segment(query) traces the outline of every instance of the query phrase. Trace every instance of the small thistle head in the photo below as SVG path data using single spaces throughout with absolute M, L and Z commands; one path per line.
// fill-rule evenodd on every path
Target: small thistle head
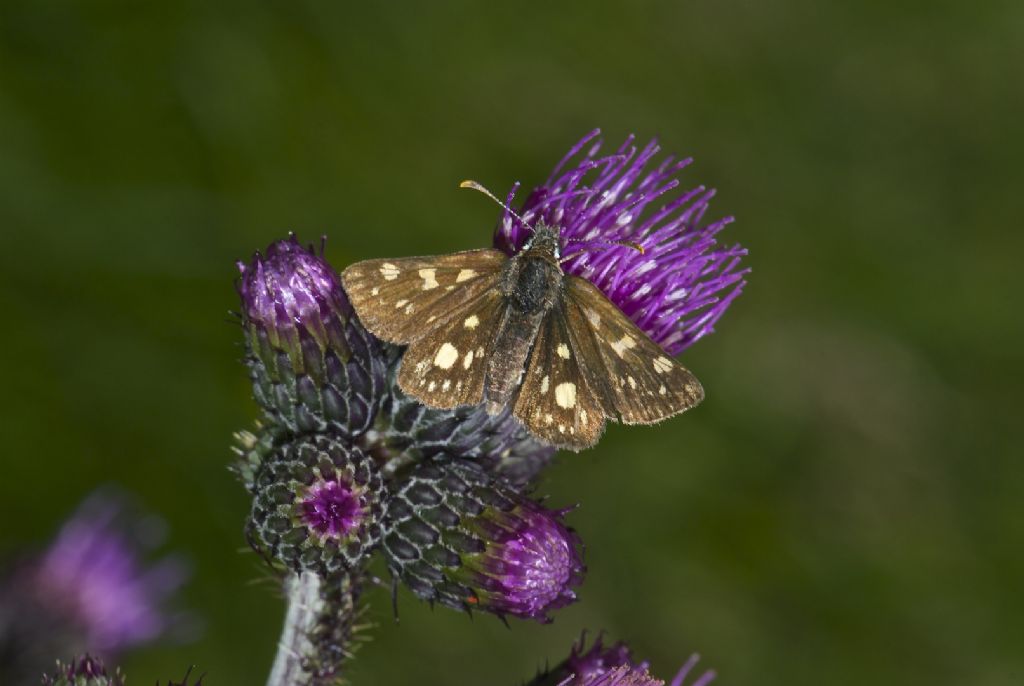
M 291 237 L 271 243 L 264 256 L 257 252 L 249 263 L 238 263 L 241 275 L 237 286 L 241 297 L 243 325 L 247 334 L 248 360 L 256 400 L 266 412 L 271 424 L 276 424 L 293 433 L 309 433 L 329 430 L 352 437 L 369 429 L 385 391 L 385 355 L 381 343 L 366 331 L 353 313 L 337 274 L 324 258 Z
M 497 614 L 550 622 L 549 612 L 573 602 L 584 573 L 580 540 L 563 522 L 564 511 L 550 510 L 523 496 L 501 479 L 495 479 L 474 462 L 456 460 L 422 463 L 396 479 L 388 507 L 384 548 L 390 569 L 420 597 L 459 609 L 480 609 Z
M 475 590 L 476 597 L 468 602 L 498 613 L 550 622 L 548 612 L 574 602 L 577 596 L 573 588 L 581 583 L 584 571 L 578 536 L 563 523 L 563 517 L 567 510 L 551 511 L 528 499 L 522 499 L 509 510 L 487 509 L 477 517 L 466 520 L 466 527 L 485 543 L 484 550 L 463 555 L 462 566 L 451 575 Z
M 351 569 L 362 563 L 380 540 L 384 488 L 380 472 L 373 460 L 342 438 L 324 436 L 300 437 L 282 445 L 264 460 L 256 474 L 253 485 L 253 505 L 247 529 L 253 546 L 266 557 L 296 571 L 306 570 L 324 574 Z
M 84 654 L 64 664 L 59 659 L 53 672 L 44 676 L 42 680 L 43 686 L 124 686 L 124 680 L 118 669 L 112 676 L 108 674 L 103 664 L 99 659 L 88 654 Z
M 241 277 L 238 283 L 245 318 L 248 322 L 265 330 L 273 346 L 288 349 L 301 347 L 301 338 L 308 337 L 322 349 L 332 346 L 345 351 L 347 347 L 342 331 L 343 323 L 351 313 L 351 308 L 344 296 L 338 275 L 322 257 L 300 244 L 295 236 L 271 243 L 264 256 L 257 252 L 249 263 L 237 262 Z
M 635 661 L 628 646 L 620 642 L 606 649 L 599 638 L 589 650 L 583 651 L 585 636 L 573 646 L 569 657 L 555 668 L 541 674 L 530 682 L 528 686 L 664 686 L 665 681 L 649 674 L 649 663 Z M 700 657 L 694 653 L 671 681 L 671 686 L 683 686 Z M 699 676 L 690 686 L 707 686 L 716 676 L 715 672 L 708 670 Z
M 544 184 L 533 189 L 519 210 L 522 222 L 510 210 L 505 212 L 494 236 L 494 245 L 511 255 L 521 250 L 532 236 L 531 227 L 541 224 L 559 228 L 563 269 L 568 273 L 588 279 L 666 351 L 674 356 L 711 331 L 731 302 L 741 293 L 748 269 L 741 267 L 740 259 L 747 251 L 740 246 L 722 247 L 715 237 L 733 219 L 727 218 L 705 223 L 703 219 L 714 192 L 701 186 L 664 201 L 680 183 L 675 177 L 692 160 L 669 157 L 649 168 L 660 149 L 655 140 L 638 150 L 631 136 L 614 154 L 601 156 L 599 131 L 594 130 L 573 147 Z M 507 195 L 511 206 L 518 184 Z M 656 201 L 665 203 L 651 210 Z

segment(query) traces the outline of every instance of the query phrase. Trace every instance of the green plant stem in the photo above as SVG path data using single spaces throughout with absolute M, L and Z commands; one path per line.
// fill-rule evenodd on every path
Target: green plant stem
M 318 575 L 308 572 L 297 574 L 290 574 L 285 581 L 285 590 L 288 603 L 283 627 L 276 656 L 266 686 L 306 686 L 311 683 L 311 675 L 308 670 L 309 660 L 315 649 L 311 639 L 324 606 L 323 594 L 321 593 L 322 581 Z

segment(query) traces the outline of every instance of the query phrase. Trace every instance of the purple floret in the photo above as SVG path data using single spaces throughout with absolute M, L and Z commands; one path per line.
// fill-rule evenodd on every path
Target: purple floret
M 599 130 L 594 130 L 573 147 L 544 184 L 533 189 L 519 210 L 526 226 L 506 210 L 494 237 L 495 246 L 512 255 L 522 248 L 534 226 L 539 223 L 560 228 L 562 265 L 567 273 L 588 279 L 666 351 L 674 356 L 708 333 L 742 289 L 749 269 L 741 267 L 740 258 L 748 252 L 738 244 L 723 248 L 715 238 L 733 218 L 729 217 L 706 223 L 702 221 L 714 192 L 701 186 L 678 194 L 670 193 L 680 185 L 676 175 L 691 162 L 690 158 L 678 160 L 670 156 L 651 167 L 660 149 L 655 140 L 639 151 L 631 135 L 614 155 L 598 156 L 601 145 Z M 517 183 L 507 196 L 510 206 L 518 188 Z
M 348 537 L 355 532 L 364 519 L 365 514 L 358 495 L 347 480 L 340 478 L 336 480 L 315 482 L 303 496 L 300 504 L 303 520 L 310 529 L 321 537 L 339 539 Z

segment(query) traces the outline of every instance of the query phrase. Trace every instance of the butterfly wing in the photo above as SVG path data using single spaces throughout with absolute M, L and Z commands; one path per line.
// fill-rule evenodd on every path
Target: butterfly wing
M 626 424 L 652 424 L 696 406 L 704 397 L 703 388 L 695 376 L 679 363 L 672 359 L 595 286 L 585 279 L 566 275 L 564 297 L 565 316 L 573 353 L 583 360 L 581 367 L 588 383 L 599 400 L 606 416 Z
M 408 344 L 425 336 L 448 320 L 464 306 L 496 286 L 502 268 L 508 259 L 500 250 L 482 249 L 439 256 L 368 260 L 351 265 L 342 274 L 344 288 L 359 318 L 371 333 L 384 340 L 398 344 Z
M 514 414 L 537 437 L 553 445 L 578 451 L 596 444 L 604 429 L 605 413 L 599 395 L 604 389 L 592 381 L 585 368 L 594 362 L 573 345 L 564 299 L 560 299 L 546 315 L 541 325 L 530 354 L 527 370 L 514 409 Z
M 496 334 L 507 305 L 498 285 L 494 283 L 477 296 L 459 306 L 441 322 L 411 344 L 404 354 L 398 376 L 399 385 L 403 391 L 429 406 L 439 408 L 451 408 L 461 405 L 474 405 L 482 402 L 488 361 L 491 357 Z

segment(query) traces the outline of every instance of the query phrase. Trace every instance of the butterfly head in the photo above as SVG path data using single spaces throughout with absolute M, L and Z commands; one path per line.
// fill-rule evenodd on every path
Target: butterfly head
M 523 246 L 521 255 L 543 259 L 559 266 L 561 253 L 560 240 L 560 231 L 558 227 L 549 226 L 540 220 L 532 229 L 532 235 Z

